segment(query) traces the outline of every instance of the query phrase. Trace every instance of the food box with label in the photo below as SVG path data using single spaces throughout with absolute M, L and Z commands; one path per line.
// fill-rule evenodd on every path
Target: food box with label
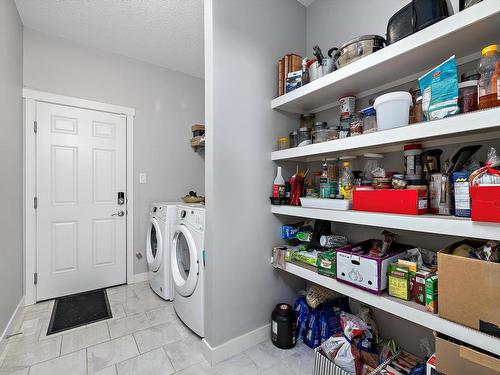
M 427 192 L 423 190 L 403 189 L 377 189 L 373 190 L 355 190 L 353 193 L 353 210 L 373 212 L 378 212 L 398 214 L 421 215 L 429 212 Z
M 439 302 L 439 316 L 481 331 L 500 336 L 500 263 L 453 255 L 453 251 L 460 245 L 465 244 L 477 248 L 485 244 L 485 241 L 463 240 L 438 251 L 438 262 L 439 282 L 438 286 Z
M 347 245 L 337 249 L 337 280 L 344 283 L 354 286 L 375 294 L 380 294 L 387 288 L 388 282 L 387 275 L 389 264 L 395 262 L 402 256 L 405 251 L 413 247 L 403 244 L 393 243 L 388 254 L 382 257 L 376 257 L 368 255 L 374 241 L 379 240 L 369 240 L 356 244 Z

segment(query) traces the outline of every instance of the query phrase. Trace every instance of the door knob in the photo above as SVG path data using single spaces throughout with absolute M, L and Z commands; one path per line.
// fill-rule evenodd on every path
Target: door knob
M 125 212 L 123 211 L 119 211 L 115 213 L 110 216 L 117 216 L 121 217 L 125 215 Z

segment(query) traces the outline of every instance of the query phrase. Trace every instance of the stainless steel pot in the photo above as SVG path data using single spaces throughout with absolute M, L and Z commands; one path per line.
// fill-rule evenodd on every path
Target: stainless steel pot
M 333 57 L 333 53 L 337 51 L 337 48 L 331 48 L 328 52 L 328 58 L 324 57 L 321 50 L 318 45 L 313 48 L 313 53 L 316 58 L 316 62 L 313 63 L 309 68 L 309 80 L 313 81 L 319 78 L 336 70 L 335 58 Z
M 334 57 L 336 63 L 336 67 L 340 68 L 381 49 L 387 44 L 385 38 L 377 35 L 364 35 L 349 41 L 340 47 Z

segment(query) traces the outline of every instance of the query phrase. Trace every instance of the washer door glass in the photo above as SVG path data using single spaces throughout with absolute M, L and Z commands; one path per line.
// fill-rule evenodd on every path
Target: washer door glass
M 163 254 L 163 246 L 162 235 L 159 223 L 156 218 L 151 218 L 149 227 L 147 235 L 147 246 L 146 256 L 149 268 L 150 271 L 155 272 L 159 269 L 161 262 Z
M 196 245 L 192 236 L 187 227 L 183 225 L 180 225 L 176 228 L 173 240 L 171 269 L 176 291 L 183 296 L 188 297 L 193 293 L 197 285 L 199 269 L 198 268 L 198 258 Z

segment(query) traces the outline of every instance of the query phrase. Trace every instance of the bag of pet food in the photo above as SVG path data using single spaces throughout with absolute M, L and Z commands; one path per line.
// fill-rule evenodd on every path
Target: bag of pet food
M 307 324 L 309 316 L 309 307 L 307 304 L 305 297 L 301 297 L 295 302 L 294 307 L 295 314 L 296 318 L 296 339 L 305 337 L 304 336 L 307 328 Z
M 304 337 L 304 343 L 311 348 L 314 349 L 320 345 L 321 330 L 320 329 L 320 315 L 322 310 L 322 305 L 310 312 L 306 331 Z
M 328 301 L 324 304 L 322 312 L 320 316 L 320 328 L 321 332 L 320 341 L 323 342 L 332 336 L 338 336 L 342 334 L 342 329 L 340 321 L 340 315 L 342 311 L 349 312 L 348 297 L 343 297 L 333 300 Z

